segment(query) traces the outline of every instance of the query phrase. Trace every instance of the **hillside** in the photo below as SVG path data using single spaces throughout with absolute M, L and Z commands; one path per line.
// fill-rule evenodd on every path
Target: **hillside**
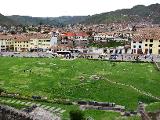
M 153 4 L 148 6 L 140 5 L 134 6 L 133 8 L 129 9 L 123 9 L 109 12 L 98 14 L 97 14 L 90 16 L 69 16 L 51 17 L 39 17 L 23 16 L 15 15 L 6 17 L 2 15 L 0 17 L 0 22 L 4 24 L 15 23 L 12 21 L 16 21 L 18 24 L 27 25 L 32 25 L 45 24 L 59 26 L 64 26 L 64 25 L 80 23 L 85 24 L 94 24 L 109 23 L 118 22 L 116 23 L 133 22 L 151 22 L 154 24 L 160 24 L 160 4 Z
M 14 15 L 12 16 L 7 16 L 8 18 L 18 22 L 19 24 L 26 25 L 34 25 L 45 24 L 50 25 L 61 26 L 62 24 L 56 21 L 51 18 L 46 18 L 48 17 L 44 18 L 42 17 L 38 17 L 24 16 Z
M 83 22 L 83 23 L 88 24 L 94 24 L 105 23 L 120 22 L 118 23 L 125 22 L 140 22 L 144 21 L 147 22 L 151 22 L 155 24 L 160 23 L 160 4 L 153 4 L 148 6 L 140 5 L 134 6 L 133 8 L 129 9 L 123 9 L 109 12 L 93 15 L 89 17 L 89 18 L 84 21 Z
M 5 16 L 0 13 L 0 25 L 16 25 L 17 23 L 13 20 L 12 20 Z
M 53 17 L 38 17 L 24 16 L 15 15 L 11 16 L 8 16 L 8 18 L 18 22 L 19 23 L 25 25 L 32 25 L 45 24 L 59 26 L 63 26 L 69 24 L 73 24 L 81 22 L 85 20 L 86 16 L 75 16 L 71 17 L 73 16 L 69 16 Z

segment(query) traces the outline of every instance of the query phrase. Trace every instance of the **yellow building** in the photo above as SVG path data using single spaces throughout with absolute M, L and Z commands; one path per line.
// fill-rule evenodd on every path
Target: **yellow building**
M 145 46 L 141 48 L 143 48 L 143 52 L 146 54 L 152 54 L 159 55 L 160 53 L 160 39 L 150 39 L 152 38 L 143 40 L 143 46 Z
M 136 48 L 138 52 L 139 49 L 141 49 L 143 54 L 149 54 L 160 55 L 160 35 L 154 35 L 147 34 L 143 35 L 138 35 L 134 36 L 132 41 L 131 43 L 131 47 L 133 51 L 137 51 L 135 50 Z M 141 43 L 141 48 L 140 45 L 138 43 Z M 140 53 L 136 52 L 138 53 L 136 54 L 142 54 Z M 135 47 L 136 46 L 138 47 Z
M 29 45 L 30 46 L 29 40 L 15 40 L 14 43 L 14 51 L 25 52 L 29 51 L 30 49 Z
M 13 46 L 14 44 L 14 51 L 22 52 L 33 51 L 45 51 L 49 49 L 50 49 L 50 39 L 51 35 L 45 34 L 25 34 L 23 35 L 15 35 L 13 39 L 14 43 Z
M 35 49 L 45 51 L 50 49 L 51 47 L 50 42 L 50 38 L 46 39 L 47 38 L 41 39 L 38 38 L 34 39 L 30 39 L 30 49 L 34 49 L 37 50 Z

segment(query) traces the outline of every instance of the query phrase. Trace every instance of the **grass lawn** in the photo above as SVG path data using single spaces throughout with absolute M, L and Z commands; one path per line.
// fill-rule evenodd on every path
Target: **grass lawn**
M 49 99 L 60 98 L 76 100 L 90 100 L 108 102 L 114 102 L 117 104 L 124 105 L 127 109 L 136 110 L 138 101 L 149 103 L 156 102 L 157 100 L 141 94 L 129 87 L 124 86 L 111 83 L 105 80 L 109 80 L 127 84 L 127 85 L 131 85 L 143 91 L 150 93 L 155 96 L 160 97 L 159 87 L 160 85 L 160 72 L 156 70 L 154 65 L 149 63 L 134 63 L 126 62 L 120 63 L 116 62 L 114 66 L 112 62 L 104 61 L 94 61 L 79 59 L 71 61 L 67 61 L 58 59 L 48 58 L 18 58 L 0 57 L 0 88 L 2 88 L 9 92 L 19 93 L 23 96 L 31 97 L 33 95 L 38 95 Z M 96 80 L 91 76 L 96 75 L 102 78 L 100 80 Z
M 85 117 L 91 117 L 95 120 L 141 120 L 139 116 L 129 117 L 122 117 L 121 118 L 120 113 L 112 112 L 101 111 L 93 110 L 86 110 L 85 113 Z
M 160 102 L 157 102 L 149 104 L 146 108 L 146 110 L 151 112 L 155 112 L 160 110 Z

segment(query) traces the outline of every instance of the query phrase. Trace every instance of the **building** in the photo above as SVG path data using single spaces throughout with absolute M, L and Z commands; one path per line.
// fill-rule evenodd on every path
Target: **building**
M 77 34 L 76 32 L 75 41 L 74 39 L 74 44 L 76 48 L 87 48 L 88 44 L 88 35 L 84 32 L 78 32 Z
M 88 44 L 88 35 L 84 32 L 79 32 L 75 33 L 71 32 L 66 32 L 68 33 L 62 33 L 59 38 L 58 41 L 58 46 L 59 50 L 67 50 L 75 48 L 86 48 Z
M 12 36 L 1 34 L 0 35 L 0 52 L 9 51 L 11 48 L 11 46 L 13 51 L 13 45 Z
M 33 34 L 33 33 L 31 34 L 24 34 L 8 35 L 4 35 L 0 34 L 0 51 L 12 51 L 19 52 L 36 51 L 46 51 L 50 49 L 51 47 L 51 35 L 49 34 L 43 34 L 37 33 Z
M 6 51 L 6 40 L 2 39 L 0 39 L 0 52 L 2 52 Z
M 143 54 L 142 48 L 143 44 L 142 46 L 143 38 L 140 36 L 135 36 L 132 38 L 131 45 L 132 54 Z
M 110 40 L 114 40 L 114 38 L 112 34 L 110 33 L 96 33 L 94 36 L 94 41 L 97 42 L 101 42 L 99 41 L 103 42 L 106 42 Z
M 37 33 L 39 34 L 35 33 L 37 34 L 31 34 L 21 35 L 19 36 L 15 39 L 13 40 L 15 41 L 14 44 L 15 51 L 23 51 L 21 52 L 28 51 L 46 51 L 50 49 L 51 47 L 50 43 L 51 35 L 47 34 L 41 34 Z
M 137 35 L 133 36 L 131 43 L 131 47 L 133 55 L 134 54 L 149 54 L 160 55 L 160 35 L 146 34 L 142 34 L 144 35 Z

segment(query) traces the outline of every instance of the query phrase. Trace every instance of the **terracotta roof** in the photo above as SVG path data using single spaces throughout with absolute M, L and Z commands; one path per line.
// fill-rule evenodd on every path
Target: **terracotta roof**
M 63 33 L 62 36 L 72 37 L 79 36 L 89 36 L 84 32 L 76 32 L 78 33 L 70 32 L 66 32 L 68 33 Z
M 51 35 L 47 34 L 41 34 L 37 33 L 39 34 L 24 34 L 16 35 L 18 34 L 14 35 L 4 35 L 0 34 L 0 39 L 8 39 L 6 40 L 10 39 L 8 40 L 22 41 L 29 41 L 31 39 L 50 39 L 51 37 Z
M 133 41 L 140 41 L 148 39 L 159 40 L 160 40 L 160 34 L 142 34 L 140 35 L 134 35 L 132 38 Z
M 77 35 L 75 36 L 89 36 L 84 32 L 79 32 L 75 34 Z
M 132 38 L 132 40 L 137 42 L 138 41 L 142 41 L 143 40 L 143 36 L 139 35 L 134 35 Z
M 64 33 L 64 36 L 71 37 L 77 36 L 75 35 L 77 34 L 70 32 L 66 32 L 68 33 Z

